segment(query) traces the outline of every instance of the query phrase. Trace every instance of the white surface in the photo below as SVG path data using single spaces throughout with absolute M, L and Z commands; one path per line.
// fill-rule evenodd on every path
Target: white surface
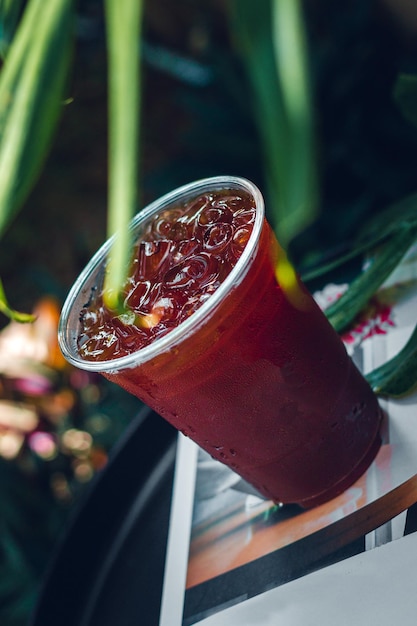
M 184 592 L 186 579 L 193 504 L 194 488 L 196 475 L 198 447 L 191 440 L 178 433 L 178 448 L 174 478 L 173 493 L 181 493 L 181 497 L 174 498 L 170 517 L 170 526 L 163 586 L 159 626 L 180 626 L 182 622 Z
M 376 626 L 415 626 L 417 620 L 417 534 L 412 534 L 378 548 L 353 557 L 250 599 L 199 622 L 199 626 Z

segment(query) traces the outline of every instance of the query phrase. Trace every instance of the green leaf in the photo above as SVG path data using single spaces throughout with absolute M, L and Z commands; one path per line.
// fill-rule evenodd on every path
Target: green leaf
M 417 126 L 417 76 L 405 74 L 401 74 L 397 79 L 394 89 L 393 95 L 398 107 L 406 120 L 410 122 L 415 126 Z
M 325 310 L 325 314 L 337 332 L 341 332 L 348 327 L 378 289 L 399 263 L 407 251 L 417 238 L 417 229 L 405 226 L 400 228 L 374 251 L 367 268 L 362 274 L 351 283 L 348 289 L 338 300 Z
M 72 0 L 67 0 L 29 0 L 0 75 L 0 235 L 24 200 L 39 172 L 48 149 L 62 106 L 63 93 L 68 73 L 70 57 L 70 44 L 72 37 Z
M 112 309 L 120 309 L 119 295 L 126 278 L 131 248 L 130 234 L 128 226 L 134 213 L 137 201 L 137 194 L 140 93 L 140 70 L 139 47 L 143 8 L 143 2 L 138 0 L 106 0 L 106 14 L 109 67 L 109 184 L 108 236 L 116 236 L 106 274 L 104 295 L 107 306 Z
M 374 246 L 399 229 L 406 228 L 412 228 L 417 226 L 417 194 L 412 194 L 378 212 L 363 225 L 356 240 L 357 245 L 367 244 L 370 247 Z
M 306 40 L 301 1 L 297 0 L 273 0 L 272 8 L 273 30 L 273 43 L 276 66 L 281 87 L 288 130 L 287 176 L 289 176 L 288 193 L 286 212 L 278 220 L 278 235 L 284 237 L 284 244 L 295 236 L 312 221 L 316 214 L 318 184 L 316 180 L 315 161 L 315 148 L 311 96 L 311 88 L 308 69 Z M 280 173 L 276 172 L 279 179 Z
M 317 189 L 311 107 L 307 67 L 307 58 L 303 22 L 299 0 L 231 0 L 230 24 L 237 47 L 246 68 L 251 87 L 251 97 L 263 152 L 271 216 L 279 239 L 284 246 L 315 217 L 317 206 Z
M 368 374 L 366 378 L 375 392 L 376 393 L 383 396 L 401 397 L 415 390 L 417 386 L 417 326 L 416 326 L 409 340 L 402 350 L 394 357 Z
M 14 35 L 22 8 L 25 0 L 0 0 L 0 56 L 4 59 Z
M 1 279 L 0 282 L 0 312 L 11 319 L 23 323 L 32 323 L 37 318 L 33 315 L 16 311 L 9 306 L 4 290 L 4 288 Z
M 376 214 L 365 223 L 353 243 L 349 252 L 328 263 L 322 264 L 317 267 L 310 270 L 306 270 L 303 274 L 303 280 L 307 282 L 322 276 L 341 267 L 349 261 L 359 257 L 372 250 L 382 243 L 400 229 L 417 227 L 417 194 L 412 194 L 381 211 Z

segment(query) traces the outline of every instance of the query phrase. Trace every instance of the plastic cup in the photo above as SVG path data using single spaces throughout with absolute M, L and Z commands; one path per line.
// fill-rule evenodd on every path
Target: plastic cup
M 201 180 L 184 186 L 164 196 L 141 211 L 132 222 L 133 237 L 138 239 L 145 223 L 158 212 L 172 208 L 201 194 L 223 189 L 248 191 L 256 202 L 256 216 L 252 234 L 237 264 L 216 291 L 190 317 L 168 333 L 147 346 L 121 358 L 104 361 L 87 361 L 80 357 L 77 347 L 80 311 L 102 286 L 111 240 L 104 244 L 77 279 L 63 307 L 59 329 L 60 346 L 67 361 L 80 368 L 100 373 L 136 396 L 221 462 L 227 465 L 251 484 L 265 497 L 280 503 L 297 503 L 307 508 L 320 504 L 345 490 L 366 470 L 379 449 L 381 413 L 376 397 L 349 357 L 341 340 L 302 283 L 285 264 L 285 257 L 265 219 L 262 194 L 252 183 L 244 179 L 226 176 Z

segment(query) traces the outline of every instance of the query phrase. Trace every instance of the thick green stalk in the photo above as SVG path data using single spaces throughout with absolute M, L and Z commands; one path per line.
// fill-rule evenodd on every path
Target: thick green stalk
M 143 8 L 143 2 L 139 0 L 106 0 L 106 12 L 109 70 L 109 182 L 108 235 L 115 237 L 105 281 L 105 300 L 108 307 L 115 310 L 120 308 L 119 295 L 126 278 L 128 260 L 130 258 L 131 244 L 128 225 L 134 213 L 137 201 L 137 190 L 140 95 L 140 37 Z

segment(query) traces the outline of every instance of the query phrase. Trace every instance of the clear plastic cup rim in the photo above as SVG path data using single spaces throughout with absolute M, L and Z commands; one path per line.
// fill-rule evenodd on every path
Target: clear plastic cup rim
M 125 369 L 135 367 L 150 360 L 156 356 L 172 349 L 201 326 L 206 318 L 212 314 L 231 289 L 242 281 L 250 266 L 250 261 L 257 249 L 265 213 L 263 196 L 257 186 L 245 178 L 230 176 L 216 176 L 195 181 L 179 187 L 155 200 L 137 213 L 130 223 L 131 231 L 135 230 L 153 214 L 209 191 L 228 189 L 246 190 L 254 199 L 256 208 L 255 220 L 252 232 L 243 252 L 234 268 L 212 295 L 187 319 L 166 334 L 142 348 L 125 356 L 109 360 L 90 361 L 82 358 L 77 350 L 77 340 L 80 328 L 79 321 L 79 314 L 85 303 L 86 293 L 91 287 L 90 279 L 96 275 L 106 259 L 113 243 L 114 237 L 107 240 L 94 255 L 74 283 L 63 305 L 58 328 L 58 339 L 60 348 L 67 361 L 78 368 L 93 372 L 115 372 Z

